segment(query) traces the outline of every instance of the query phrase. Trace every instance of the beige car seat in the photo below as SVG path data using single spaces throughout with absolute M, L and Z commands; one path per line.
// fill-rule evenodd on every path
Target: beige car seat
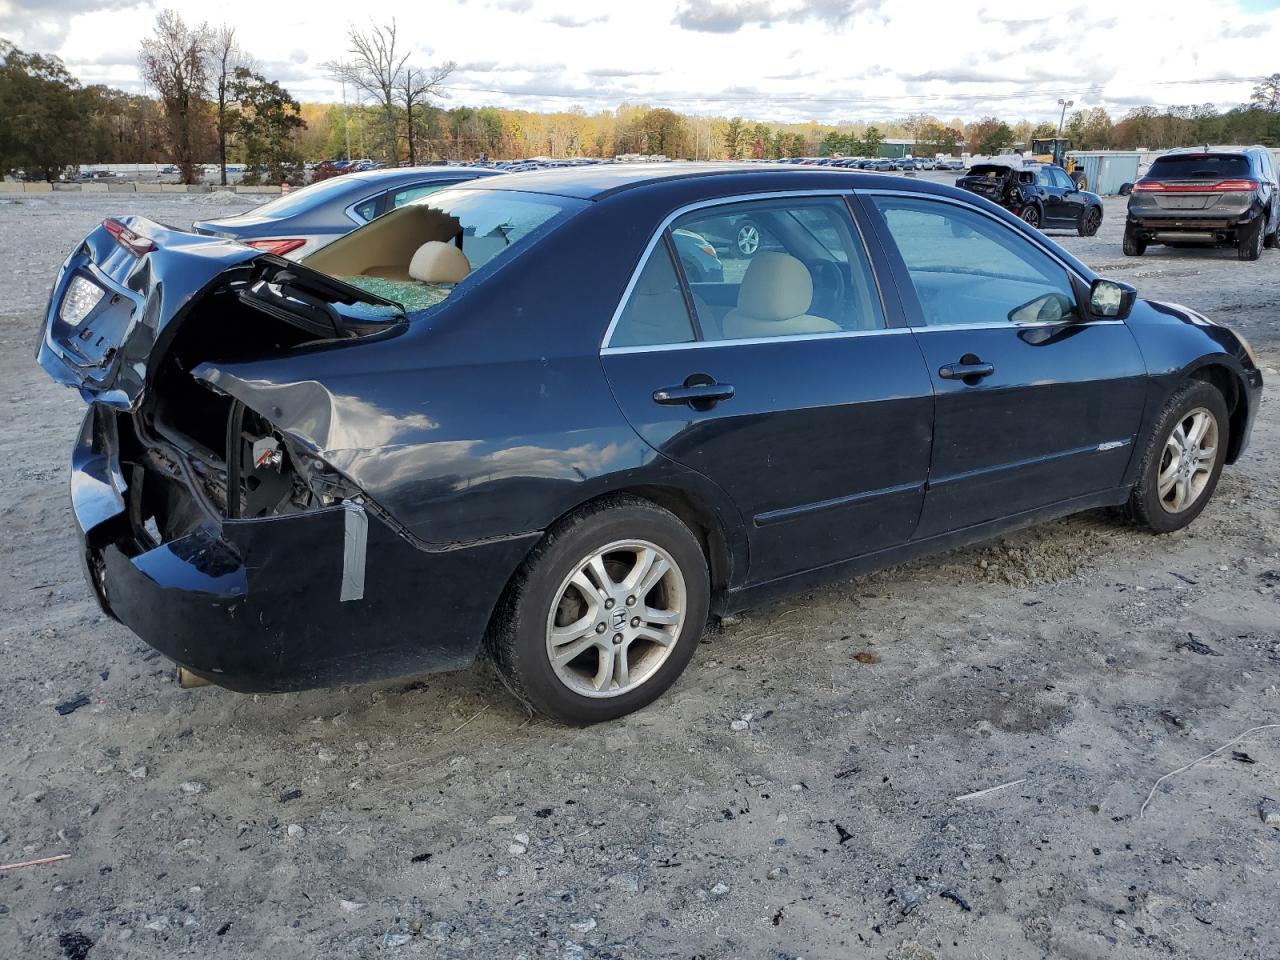
M 728 339 L 784 336 L 797 334 L 839 332 L 841 328 L 830 320 L 807 313 L 812 301 L 812 280 L 809 271 L 801 261 L 789 254 L 777 252 L 761 252 L 754 257 L 747 269 L 739 289 L 737 306 L 723 318 L 723 334 Z
M 412 280 L 428 283 L 457 283 L 465 279 L 471 270 L 470 262 L 464 253 L 452 244 L 434 240 L 423 244 L 415 252 L 409 264 L 408 273 Z

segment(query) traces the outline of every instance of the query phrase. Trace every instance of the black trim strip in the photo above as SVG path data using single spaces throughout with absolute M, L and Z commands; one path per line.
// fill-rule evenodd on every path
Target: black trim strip
M 1131 437 L 1098 444 L 1093 444 L 1040 456 L 1013 461 L 929 480 L 928 489 L 981 476 L 1013 470 L 1074 456 L 1105 452 L 1130 446 Z
M 756 515 L 752 520 L 757 528 L 815 513 L 823 512 L 881 497 L 910 492 L 924 492 L 924 482 L 913 482 L 801 505 L 769 511 Z

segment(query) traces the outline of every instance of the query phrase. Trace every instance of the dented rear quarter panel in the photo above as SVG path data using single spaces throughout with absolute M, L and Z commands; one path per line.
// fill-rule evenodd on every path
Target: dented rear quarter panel
M 659 455 L 634 432 L 615 403 L 599 358 L 600 341 L 653 226 L 645 221 L 627 228 L 619 239 L 617 213 L 595 203 L 572 218 L 572 225 L 515 254 L 494 275 L 461 285 L 443 304 L 412 319 L 409 330 L 393 340 L 297 351 L 285 357 L 246 363 L 200 365 L 194 374 L 243 402 L 345 475 L 425 545 L 435 547 L 541 531 L 577 506 L 600 495 L 634 486 L 667 486 L 685 492 L 725 518 L 738 516 L 732 501 L 708 479 Z M 745 543 L 737 543 L 735 568 L 745 569 Z

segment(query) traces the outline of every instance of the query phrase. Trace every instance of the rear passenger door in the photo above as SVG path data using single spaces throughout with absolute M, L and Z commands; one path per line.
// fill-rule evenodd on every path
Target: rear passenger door
M 651 244 L 606 337 L 601 359 L 620 407 L 636 431 L 659 452 L 707 476 L 727 491 L 749 522 L 750 583 L 760 583 L 907 542 L 918 520 L 929 461 L 932 405 L 930 378 L 892 292 L 884 296 L 843 195 L 805 195 L 700 205 L 672 218 Z M 777 243 L 746 257 L 714 244 L 711 238 L 731 238 L 746 219 Z M 717 279 L 689 283 L 690 273 Z M 706 261 L 714 254 L 718 271 Z

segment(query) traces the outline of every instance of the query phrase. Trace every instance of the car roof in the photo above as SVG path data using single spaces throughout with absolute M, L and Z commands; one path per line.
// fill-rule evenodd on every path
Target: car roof
M 840 167 L 778 163 L 748 164 L 727 162 L 711 163 L 673 161 L 668 163 L 617 164 L 575 168 L 562 168 L 506 174 L 499 180 L 488 180 L 483 184 L 461 184 L 458 189 L 506 190 L 548 194 L 597 201 L 616 194 L 657 188 L 695 180 L 718 181 L 722 178 L 734 178 L 736 182 L 726 185 L 725 193 L 741 193 L 745 185 L 761 192 L 800 189 L 890 188 L 897 182 L 872 174 L 862 174 Z M 948 193 L 939 184 L 913 180 L 904 182 L 897 188 L 928 192 Z
M 423 176 L 444 175 L 455 177 L 466 174 L 482 177 L 500 175 L 501 171 L 475 167 L 439 166 L 423 166 L 384 168 L 355 172 L 343 175 L 345 182 L 377 183 L 384 180 L 393 181 L 400 179 L 415 180 Z

